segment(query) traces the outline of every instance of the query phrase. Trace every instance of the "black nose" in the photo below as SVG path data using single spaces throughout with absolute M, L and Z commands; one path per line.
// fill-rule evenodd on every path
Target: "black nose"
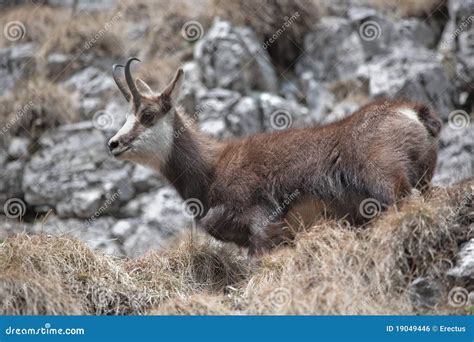
M 109 150 L 111 151 L 116 148 L 117 148 L 119 144 L 118 141 L 114 140 L 115 141 L 110 141 L 108 145 L 109 146 Z

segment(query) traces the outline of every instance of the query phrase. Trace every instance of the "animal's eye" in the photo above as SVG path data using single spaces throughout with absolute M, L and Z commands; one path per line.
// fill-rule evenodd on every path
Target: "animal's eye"
M 150 124 L 153 122 L 154 116 L 155 116 L 153 112 L 148 110 L 149 111 L 146 111 L 142 112 L 140 119 L 141 123 L 147 125 L 145 124 Z

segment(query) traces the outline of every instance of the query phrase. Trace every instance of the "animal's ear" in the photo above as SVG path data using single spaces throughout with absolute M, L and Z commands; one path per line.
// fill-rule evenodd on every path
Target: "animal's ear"
M 135 82 L 135 84 L 137 88 L 142 95 L 153 95 L 153 91 L 152 90 L 142 79 L 138 78 L 137 78 Z
M 183 79 L 184 72 L 183 69 L 179 68 L 170 84 L 166 87 L 162 94 L 163 95 L 169 97 L 173 105 L 175 104 L 179 94 L 181 87 Z

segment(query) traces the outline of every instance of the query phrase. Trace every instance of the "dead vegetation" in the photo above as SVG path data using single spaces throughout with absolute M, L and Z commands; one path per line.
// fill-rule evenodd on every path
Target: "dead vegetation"
M 2 12 L 0 15 L 0 22 L 6 24 L 14 22 L 20 22 L 21 26 L 15 25 L 11 27 L 10 36 L 15 39 L 8 39 L 6 34 L 0 35 L 0 48 L 17 43 L 17 38 L 24 42 L 34 42 L 41 46 L 49 39 L 51 31 L 67 22 L 70 18 L 71 14 L 69 10 L 63 8 L 57 7 L 26 5 L 12 8 Z M 16 27 L 18 31 L 13 30 Z
M 439 305 L 423 313 L 440 314 L 466 313 L 463 308 L 453 308 L 446 304 L 447 294 L 453 283 L 445 274 L 452 265 L 461 243 L 474 237 L 472 229 L 474 179 L 451 189 L 436 189 L 426 198 L 414 197 L 404 203 L 400 209 L 393 208 L 376 219 L 364 229 L 356 229 L 341 222 L 326 220 L 300 233 L 291 246 L 281 247 L 263 258 L 256 265 L 249 265 L 244 254 L 231 246 L 222 244 L 199 234 L 190 234 L 164 251 L 151 251 L 139 259 L 118 259 L 92 251 L 81 242 L 65 237 L 17 235 L 8 239 L 0 245 L 0 307 L 3 314 L 417 314 L 420 309 L 413 308 L 409 285 L 411 281 L 420 276 L 436 279 L 441 285 Z
M 446 3 L 446 0 L 369 0 L 369 4 L 375 8 L 384 12 L 388 14 L 395 14 L 401 17 L 407 17 L 418 16 L 416 17 L 430 16 L 439 9 Z
M 0 98 L 0 124 L 5 133 L 12 135 L 24 135 L 26 130 L 30 133 L 27 135 L 36 138 L 47 129 L 71 122 L 77 121 L 79 117 L 77 99 L 72 96 L 64 87 L 49 81 L 43 78 L 36 77 L 23 82 L 19 82 L 14 90 L 10 94 Z
M 82 14 L 78 16 L 72 17 L 65 24 L 54 27 L 49 33 L 49 38 L 42 47 L 40 54 L 46 56 L 53 52 L 56 53 L 62 53 L 77 56 L 88 53 L 91 53 L 98 57 L 114 57 L 121 56 L 124 52 L 124 44 L 123 39 L 124 29 L 123 14 L 119 11 L 108 14 L 104 13 L 94 14 Z

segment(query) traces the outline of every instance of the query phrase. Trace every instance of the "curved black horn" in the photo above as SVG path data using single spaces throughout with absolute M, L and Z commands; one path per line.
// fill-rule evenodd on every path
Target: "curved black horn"
M 115 64 L 113 66 L 113 77 L 116 84 L 123 95 L 127 101 L 130 101 L 131 96 L 129 92 L 126 88 L 124 84 L 119 77 L 116 72 L 116 69 L 119 67 L 125 68 L 125 65 Z
M 140 104 L 140 94 L 136 86 L 131 74 L 130 67 L 131 63 L 136 60 L 137 61 L 141 62 L 138 58 L 134 57 L 130 57 L 132 58 L 129 58 L 125 66 L 125 77 L 126 81 L 131 93 L 136 108 L 138 108 Z

